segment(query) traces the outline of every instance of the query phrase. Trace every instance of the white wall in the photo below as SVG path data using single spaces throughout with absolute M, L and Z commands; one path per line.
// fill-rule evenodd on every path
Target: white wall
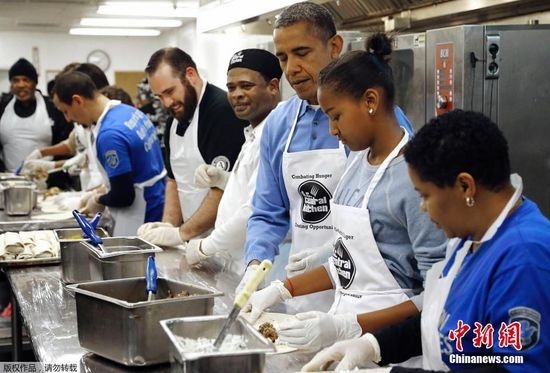
M 46 89 L 46 70 L 60 70 L 70 62 L 85 62 L 88 55 L 93 49 L 101 49 L 107 52 L 111 59 L 111 67 L 105 72 L 110 82 L 114 82 L 114 71 L 143 70 L 151 54 L 158 49 L 169 46 L 176 46 L 184 50 L 192 56 L 202 74 L 212 83 L 222 88 L 225 88 L 227 65 L 233 53 L 241 49 L 254 47 L 272 40 L 271 35 L 258 35 L 238 34 L 234 35 L 220 34 L 197 34 L 194 21 L 176 30 L 164 33 L 158 37 L 114 37 L 76 36 L 56 33 L 0 32 L 0 92 L 9 92 L 9 84 L 7 70 L 18 59 L 23 57 L 32 62 L 32 47 L 38 47 L 39 65 L 39 81 L 38 86 L 44 93 Z
M 23 57 L 32 62 L 32 47 L 38 47 L 39 66 L 38 70 L 39 78 L 38 87 L 46 93 L 46 70 L 60 70 L 70 62 L 85 62 L 88 55 L 93 49 L 102 49 L 108 53 L 112 62 L 106 74 L 110 82 L 114 82 L 114 71 L 143 70 L 151 54 L 158 49 L 167 45 L 164 37 L 112 37 L 78 36 L 56 33 L 0 32 L 0 92 L 9 92 L 9 84 L 7 71 L 16 60 Z

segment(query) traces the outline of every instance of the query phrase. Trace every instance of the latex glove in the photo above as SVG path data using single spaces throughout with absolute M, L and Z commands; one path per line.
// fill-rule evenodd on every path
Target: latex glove
M 161 223 L 164 225 L 155 227 L 145 231 L 140 234 L 138 233 L 139 237 L 146 241 L 150 242 L 150 243 L 162 246 L 176 246 L 180 245 L 184 243 L 180 235 L 179 231 L 179 227 L 174 227 L 170 224 L 166 223 Z M 163 224 L 169 224 L 167 226 Z
M 306 272 L 326 262 L 333 252 L 333 247 L 328 246 L 326 247 L 321 247 L 310 249 L 303 250 L 296 254 L 290 255 L 288 264 L 285 266 L 285 270 L 287 270 L 289 277 L 295 276 L 302 273 Z
M 25 161 L 22 168 L 20 174 L 30 176 L 38 179 L 43 179 L 47 178 L 48 174 L 47 172 L 55 167 L 55 161 L 49 161 L 38 159 L 40 160 L 33 160 Z
M 336 368 L 336 371 L 351 370 L 356 367 L 367 366 L 372 366 L 373 362 L 378 362 L 381 360 L 380 353 L 380 349 L 376 339 L 372 334 L 368 333 L 359 338 L 342 341 L 338 342 L 316 354 L 311 361 L 302 368 L 302 371 L 312 371 L 327 370 L 333 361 L 340 361 Z M 388 372 L 392 368 L 381 368 Z
M 102 194 L 96 192 L 92 192 L 94 193 L 88 198 L 87 199 L 85 207 L 81 209 L 81 213 L 86 214 L 84 215 L 92 216 L 98 213 L 98 212 L 102 212 L 105 208 L 105 206 L 98 201 L 99 198 Z
M 86 153 L 82 152 L 69 159 L 64 162 L 63 167 L 64 171 L 68 172 L 71 176 L 77 175 L 84 166 L 86 163 Z
M 189 265 L 192 266 L 199 264 L 203 261 L 206 260 L 209 256 L 202 252 L 202 244 L 203 240 L 197 239 L 195 240 L 190 240 L 186 245 L 186 259 Z
M 87 191 L 89 192 L 85 192 L 80 199 L 79 204 L 79 210 L 84 208 L 87 204 L 89 199 L 95 195 L 95 191 Z
M 225 171 L 217 167 L 210 165 L 204 164 L 200 164 L 195 171 L 194 178 L 194 183 L 196 187 L 203 188 L 208 188 L 215 187 L 224 190 L 230 175 L 230 172 Z
M 281 281 L 275 280 L 267 287 L 261 290 L 254 292 L 249 299 L 248 305 L 251 307 L 246 307 L 245 312 L 251 308 L 249 320 L 253 325 L 256 321 L 266 309 L 274 305 L 285 301 L 292 298 L 292 296 Z
M 173 225 L 169 223 L 163 222 L 149 222 L 143 224 L 139 227 L 137 231 L 137 235 L 140 237 L 148 231 L 152 230 L 153 228 L 162 227 L 173 227 Z
M 36 160 L 43 158 L 43 157 L 39 149 L 34 149 L 25 159 L 25 161 Z
M 316 350 L 329 345 L 337 341 L 353 338 L 357 338 L 361 335 L 362 330 L 355 314 L 342 314 L 334 315 L 317 311 L 310 311 L 312 312 L 299 313 L 295 316 L 300 320 L 281 324 L 280 323 L 278 332 L 280 340 L 292 347 L 309 350 Z

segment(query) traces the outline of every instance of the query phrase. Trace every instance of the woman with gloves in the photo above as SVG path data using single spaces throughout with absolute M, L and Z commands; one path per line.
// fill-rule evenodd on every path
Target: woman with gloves
M 547 284 L 550 280 L 550 221 L 542 215 L 536 204 L 522 195 L 522 182 L 518 175 L 511 176 L 507 142 L 498 127 L 482 114 L 457 110 L 433 119 L 420 130 L 405 151 L 410 177 L 422 199 L 421 207 L 450 238 L 446 260 L 436 264 L 427 273 L 422 314 L 397 325 L 362 337 L 358 340 L 342 341 L 320 352 L 304 367 L 305 371 L 324 369 L 333 361 L 341 361 L 336 370 L 365 366 L 376 362 L 382 365 L 399 362 L 415 355 L 423 354 L 423 368 L 430 371 L 507 372 L 547 372 L 550 353 L 550 289 Z M 402 372 L 410 370 L 395 368 L 382 368 L 384 372 Z
M 252 320 L 257 319 L 266 308 L 288 299 L 334 288 L 335 298 L 329 313 L 309 312 L 297 315 L 298 322 L 279 325 L 279 338 L 290 345 L 298 348 L 317 349 L 343 339 L 358 337 L 363 333 L 394 324 L 419 313 L 421 309 L 424 275 L 431 265 L 444 257 L 446 240 L 443 234 L 418 209 L 420 200 L 408 176 L 402 150 L 410 137 L 398 123 L 394 113 L 394 89 L 391 69 L 387 63 L 387 57 L 391 52 L 391 41 L 383 34 L 376 34 L 368 40 L 367 50 L 347 53 L 320 71 L 318 97 L 322 109 L 329 116 L 331 132 L 352 150 L 344 173 L 331 199 L 332 223 L 334 230 L 334 250 L 328 264 L 283 281 L 276 281 L 266 288 L 253 294 L 250 300 Z

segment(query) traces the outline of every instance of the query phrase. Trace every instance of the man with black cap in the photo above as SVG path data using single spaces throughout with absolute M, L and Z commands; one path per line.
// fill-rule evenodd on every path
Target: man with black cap
M 38 76 L 35 67 L 27 60 L 21 57 L 9 70 L 9 75 L 11 95 L 0 104 L 0 143 L 2 147 L 3 162 L 7 171 L 14 172 L 20 167 L 27 156 L 36 149 L 45 147 L 59 142 L 66 138 L 72 129 L 72 125 L 65 121 L 62 113 L 58 111 L 48 98 L 43 96 L 36 88 Z
M 234 266 L 233 271 L 240 272 L 244 271 L 243 260 L 246 225 L 251 213 L 251 198 L 255 190 L 260 151 L 260 140 L 266 116 L 277 106 L 280 99 L 279 83 L 282 73 L 278 60 L 272 53 L 261 49 L 245 49 L 235 53 L 230 60 L 227 73 L 228 100 L 238 118 L 249 121 L 250 125 L 244 129 L 245 141 L 232 172 L 224 171 L 212 165 L 203 164 L 198 167 L 195 173 L 195 185 L 204 188 L 216 187 L 225 190 L 219 205 L 214 229 L 207 238 L 191 240 L 187 245 L 186 250 L 187 261 L 191 265 L 195 265 L 220 252 L 228 255 Z
M 219 204 L 223 191 L 218 188 L 197 188 L 193 182 L 194 170 L 201 164 L 211 164 L 228 171 L 232 169 L 244 141 L 243 129 L 248 123 L 237 118 L 227 100 L 226 92 L 211 84 L 201 77 L 191 56 L 179 48 L 165 48 L 159 50 L 152 55 L 145 70 L 151 89 L 176 119 L 173 123 L 167 125 L 164 137 L 166 153 L 166 166 L 168 173 L 168 180 L 166 186 L 164 212 L 162 222 L 148 223 L 141 226 L 138 230 L 138 235 L 152 243 L 163 246 L 174 246 L 182 244 L 190 239 L 206 234 L 214 225 Z

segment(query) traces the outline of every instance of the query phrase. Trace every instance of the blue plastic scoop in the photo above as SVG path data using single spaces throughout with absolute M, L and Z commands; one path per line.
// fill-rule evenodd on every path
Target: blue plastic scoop
M 92 220 L 91 222 L 88 221 L 83 214 L 82 214 L 77 210 L 73 210 L 72 213 L 83 232 L 83 237 L 89 240 L 93 245 L 98 247 L 102 249 L 103 240 L 96 234 L 95 229 L 101 217 L 101 214 L 97 214 Z
M 147 260 L 146 277 L 146 290 L 148 293 L 148 301 L 154 300 L 154 296 L 157 291 L 157 271 L 154 256 L 149 256 Z

